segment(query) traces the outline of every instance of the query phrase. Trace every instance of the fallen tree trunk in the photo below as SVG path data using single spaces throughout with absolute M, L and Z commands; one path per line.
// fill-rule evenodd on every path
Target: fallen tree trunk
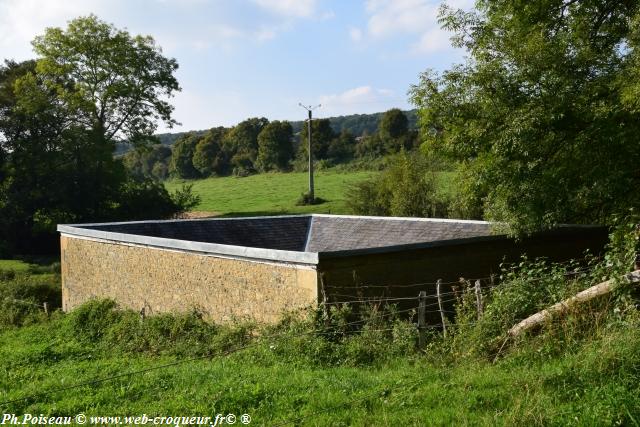
M 556 316 L 565 314 L 573 305 L 583 303 L 611 292 L 615 286 L 616 281 L 612 279 L 598 284 L 585 290 L 580 292 L 574 296 L 556 304 L 529 317 L 523 320 L 511 328 L 508 332 L 510 337 L 516 337 L 522 333 L 540 325 Z M 636 283 L 640 282 L 640 270 L 636 270 L 625 275 L 623 279 L 630 283 Z

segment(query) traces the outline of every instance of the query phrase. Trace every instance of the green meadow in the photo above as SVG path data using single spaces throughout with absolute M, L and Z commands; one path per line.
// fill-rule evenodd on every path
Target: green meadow
M 308 188 L 308 173 L 270 173 L 253 175 L 246 177 L 218 177 L 192 181 L 174 180 L 167 181 L 165 185 L 169 191 L 173 191 L 185 184 L 192 184 L 194 193 L 200 196 L 201 202 L 194 210 L 222 215 L 235 216 L 274 214 L 326 213 L 337 214 L 350 214 L 346 201 L 346 192 L 350 186 L 373 176 L 380 172 L 362 171 L 347 172 L 328 170 L 315 173 L 315 196 L 326 201 L 320 204 L 309 206 L 297 206 L 296 203 L 300 197 Z M 438 181 L 442 191 L 451 191 L 455 172 L 439 172 Z
M 345 202 L 345 191 L 348 186 L 372 176 L 375 172 L 350 172 L 320 171 L 315 174 L 315 189 L 316 197 L 323 198 L 325 202 L 317 205 L 309 206 L 297 206 L 296 202 L 308 188 L 308 173 L 269 173 L 253 175 L 246 177 L 218 177 L 191 181 L 171 180 L 166 183 L 166 187 L 171 191 L 186 183 L 193 184 L 193 192 L 201 197 L 201 203 L 193 210 L 211 212 L 222 215 L 245 215 L 315 213 L 323 213 L 344 214 L 348 212 Z

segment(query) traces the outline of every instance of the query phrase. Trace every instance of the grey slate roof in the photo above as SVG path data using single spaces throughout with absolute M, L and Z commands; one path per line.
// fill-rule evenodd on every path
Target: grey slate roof
M 480 221 L 465 221 L 430 219 L 345 216 L 330 215 L 300 215 L 296 216 L 256 217 L 251 218 L 151 221 L 78 225 L 74 227 L 100 231 L 142 236 L 254 248 L 316 253 L 322 253 L 387 247 L 464 239 L 491 235 L 490 223 Z
M 426 220 L 401 218 L 344 217 L 336 216 L 314 216 L 306 251 L 311 252 L 326 252 L 383 247 L 460 239 L 485 236 L 491 235 L 490 224 L 485 222 L 451 221 Z
M 307 233 L 311 220 L 310 216 L 280 217 L 188 220 L 180 221 L 152 221 L 121 223 L 110 223 L 84 226 L 84 228 L 112 232 L 191 241 L 229 245 L 295 251 L 304 251 Z

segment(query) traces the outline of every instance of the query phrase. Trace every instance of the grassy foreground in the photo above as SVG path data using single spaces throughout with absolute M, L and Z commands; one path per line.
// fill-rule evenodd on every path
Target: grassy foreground
M 445 363 L 427 355 L 380 357 L 378 362 L 344 362 L 331 366 L 301 354 L 278 353 L 278 347 L 292 345 L 286 341 L 267 340 L 235 354 L 188 361 L 188 342 L 175 343 L 187 354 L 175 355 L 175 348 L 131 352 L 123 345 L 106 345 L 114 336 L 89 339 L 85 332 L 74 335 L 72 321 L 56 318 L 45 323 L 7 331 L 0 335 L 0 398 L 2 402 L 29 396 L 26 400 L 1 404 L 3 412 L 46 414 L 129 415 L 147 414 L 161 415 L 214 416 L 219 413 L 250 414 L 254 425 L 380 426 L 471 425 L 634 425 L 640 418 L 640 333 L 637 327 L 613 329 L 605 335 L 595 336 L 556 355 L 546 354 L 539 349 L 515 352 L 494 364 L 489 360 Z M 117 376 L 123 373 L 157 367 L 177 360 L 182 364 L 65 390 L 68 386 L 90 380 Z M 224 347 L 225 338 L 217 342 Z
M 198 211 L 214 212 L 218 214 L 233 216 L 238 215 L 285 214 L 294 213 L 325 213 L 342 214 L 349 213 L 345 203 L 345 192 L 348 186 L 371 177 L 375 172 L 352 172 L 320 171 L 315 174 L 315 188 L 316 196 L 327 201 L 321 204 L 312 206 L 296 206 L 296 202 L 308 188 L 308 173 L 273 173 L 259 174 L 246 177 L 223 177 L 189 181 L 174 180 L 166 182 L 167 189 L 172 191 L 182 186 L 185 182 L 193 184 L 193 191 L 201 197 L 201 203 L 194 209 Z

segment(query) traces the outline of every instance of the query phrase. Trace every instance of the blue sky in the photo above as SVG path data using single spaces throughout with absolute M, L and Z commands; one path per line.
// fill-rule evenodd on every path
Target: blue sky
M 21 60 L 34 57 L 29 42 L 49 26 L 64 26 L 69 19 L 92 13 L 120 28 L 127 28 L 132 34 L 148 34 L 154 37 L 167 56 L 176 58 L 180 66 L 177 76 L 183 90 L 171 100 L 176 108 L 174 116 L 182 125 L 173 130 L 204 129 L 218 125 L 230 126 L 248 117 L 263 116 L 272 119 L 300 120 L 306 116 L 298 103 L 323 105 L 314 114 L 318 117 L 384 111 L 394 107 L 411 108 L 406 96 L 410 85 L 417 82 L 419 73 L 429 68 L 442 71 L 463 58 L 463 52 L 451 48 L 447 34 L 437 25 L 438 0 L 128 0 L 0 0 L 0 57 Z M 448 0 L 450 6 L 468 8 L 474 3 L 470 0 Z

